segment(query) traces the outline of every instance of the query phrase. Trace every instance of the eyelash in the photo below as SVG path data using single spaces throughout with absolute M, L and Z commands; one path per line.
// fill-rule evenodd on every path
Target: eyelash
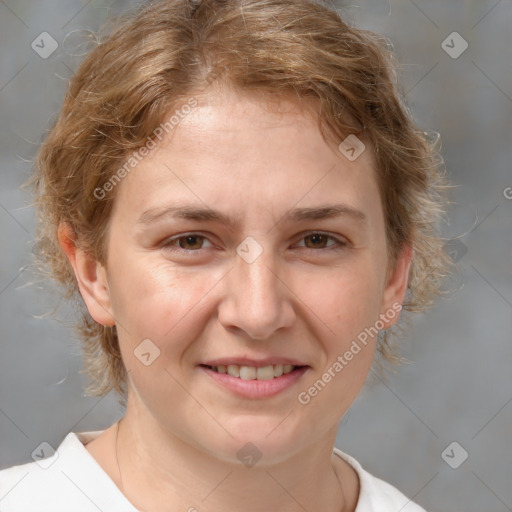
M 161 244 L 163 248 L 172 252 L 179 253 L 186 253 L 191 256 L 194 253 L 200 254 L 203 247 L 199 249 L 191 250 L 176 247 L 174 244 L 189 237 L 195 237 L 204 239 L 211 243 L 206 235 L 196 232 L 192 232 L 167 239 Z M 335 241 L 326 247 L 315 248 L 307 247 L 302 246 L 305 250 L 317 253 L 320 251 L 333 250 L 340 250 L 345 248 L 349 245 L 347 242 L 327 233 L 319 231 L 314 231 L 303 234 L 300 240 L 301 242 L 305 239 L 312 236 L 317 235 L 323 236 L 328 238 L 328 241 Z

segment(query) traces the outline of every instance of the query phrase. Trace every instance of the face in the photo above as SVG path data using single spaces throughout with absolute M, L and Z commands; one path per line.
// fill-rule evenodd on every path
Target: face
M 198 103 L 162 143 L 119 183 L 109 230 L 106 268 L 97 267 L 95 288 L 82 292 L 91 312 L 98 321 L 116 323 L 123 358 L 129 374 L 129 402 L 165 432 L 223 460 L 235 460 L 236 453 L 248 440 L 258 447 L 267 462 L 281 460 L 336 433 L 337 423 L 360 391 L 372 362 L 376 343 L 375 328 L 387 328 L 398 318 L 397 305 L 404 297 L 409 257 L 402 254 L 393 268 L 389 268 L 382 206 L 370 146 L 352 162 L 320 135 L 317 120 L 302 112 L 292 99 L 270 104 L 260 96 L 222 91 L 198 98 Z

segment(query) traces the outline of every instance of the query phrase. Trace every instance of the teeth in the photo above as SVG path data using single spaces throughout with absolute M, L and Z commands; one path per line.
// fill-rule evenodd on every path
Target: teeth
M 257 369 L 254 367 L 241 366 L 240 369 L 240 378 L 244 380 L 252 380 L 256 379 L 257 375 Z
M 257 369 L 256 376 L 257 380 L 269 380 L 274 378 L 274 369 L 272 365 L 267 366 L 263 367 L 258 367 Z
M 240 377 L 240 367 L 235 365 L 228 365 L 227 368 L 227 373 L 231 376 L 236 377 Z
M 219 373 L 227 374 L 234 377 L 240 378 L 244 380 L 269 380 L 291 372 L 294 368 L 294 366 L 290 364 L 277 364 L 275 365 L 270 365 L 262 367 L 256 367 L 232 365 L 227 366 L 223 365 L 216 366 L 211 368 Z

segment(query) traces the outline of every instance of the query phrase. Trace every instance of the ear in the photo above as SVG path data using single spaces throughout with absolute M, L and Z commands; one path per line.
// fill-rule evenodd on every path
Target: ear
M 381 305 L 380 318 L 384 324 L 384 330 L 395 324 L 399 316 L 398 314 L 404 301 L 407 290 L 409 273 L 413 252 L 411 246 L 404 246 L 400 251 L 396 258 L 394 265 L 388 272 L 386 285 L 383 293 Z
M 58 240 L 61 247 L 65 253 L 74 271 L 78 284 L 80 292 L 93 319 L 101 325 L 110 326 L 116 325 L 112 312 L 111 302 L 105 268 L 91 255 L 78 248 L 76 243 L 77 236 L 73 228 L 67 223 L 63 223 L 59 226 L 58 233 Z

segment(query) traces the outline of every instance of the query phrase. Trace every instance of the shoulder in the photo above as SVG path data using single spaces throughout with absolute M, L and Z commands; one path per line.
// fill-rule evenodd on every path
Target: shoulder
M 84 434 L 69 433 L 55 452 L 47 442 L 38 448 L 39 452 L 34 453 L 34 462 L 19 465 L 0 471 L 0 511 L 5 512 L 16 512 L 29 511 L 76 512 L 96 510 L 112 510 L 135 511 L 110 479 L 101 469 L 94 459 L 89 455 L 82 442 L 89 434 L 92 438 L 101 432 L 93 432 Z
M 339 456 L 354 468 L 359 478 L 360 488 L 359 498 L 357 503 L 356 512 L 426 512 L 423 508 L 416 504 L 410 499 L 393 486 L 369 473 L 361 466 L 357 460 L 334 447 L 334 453 Z

